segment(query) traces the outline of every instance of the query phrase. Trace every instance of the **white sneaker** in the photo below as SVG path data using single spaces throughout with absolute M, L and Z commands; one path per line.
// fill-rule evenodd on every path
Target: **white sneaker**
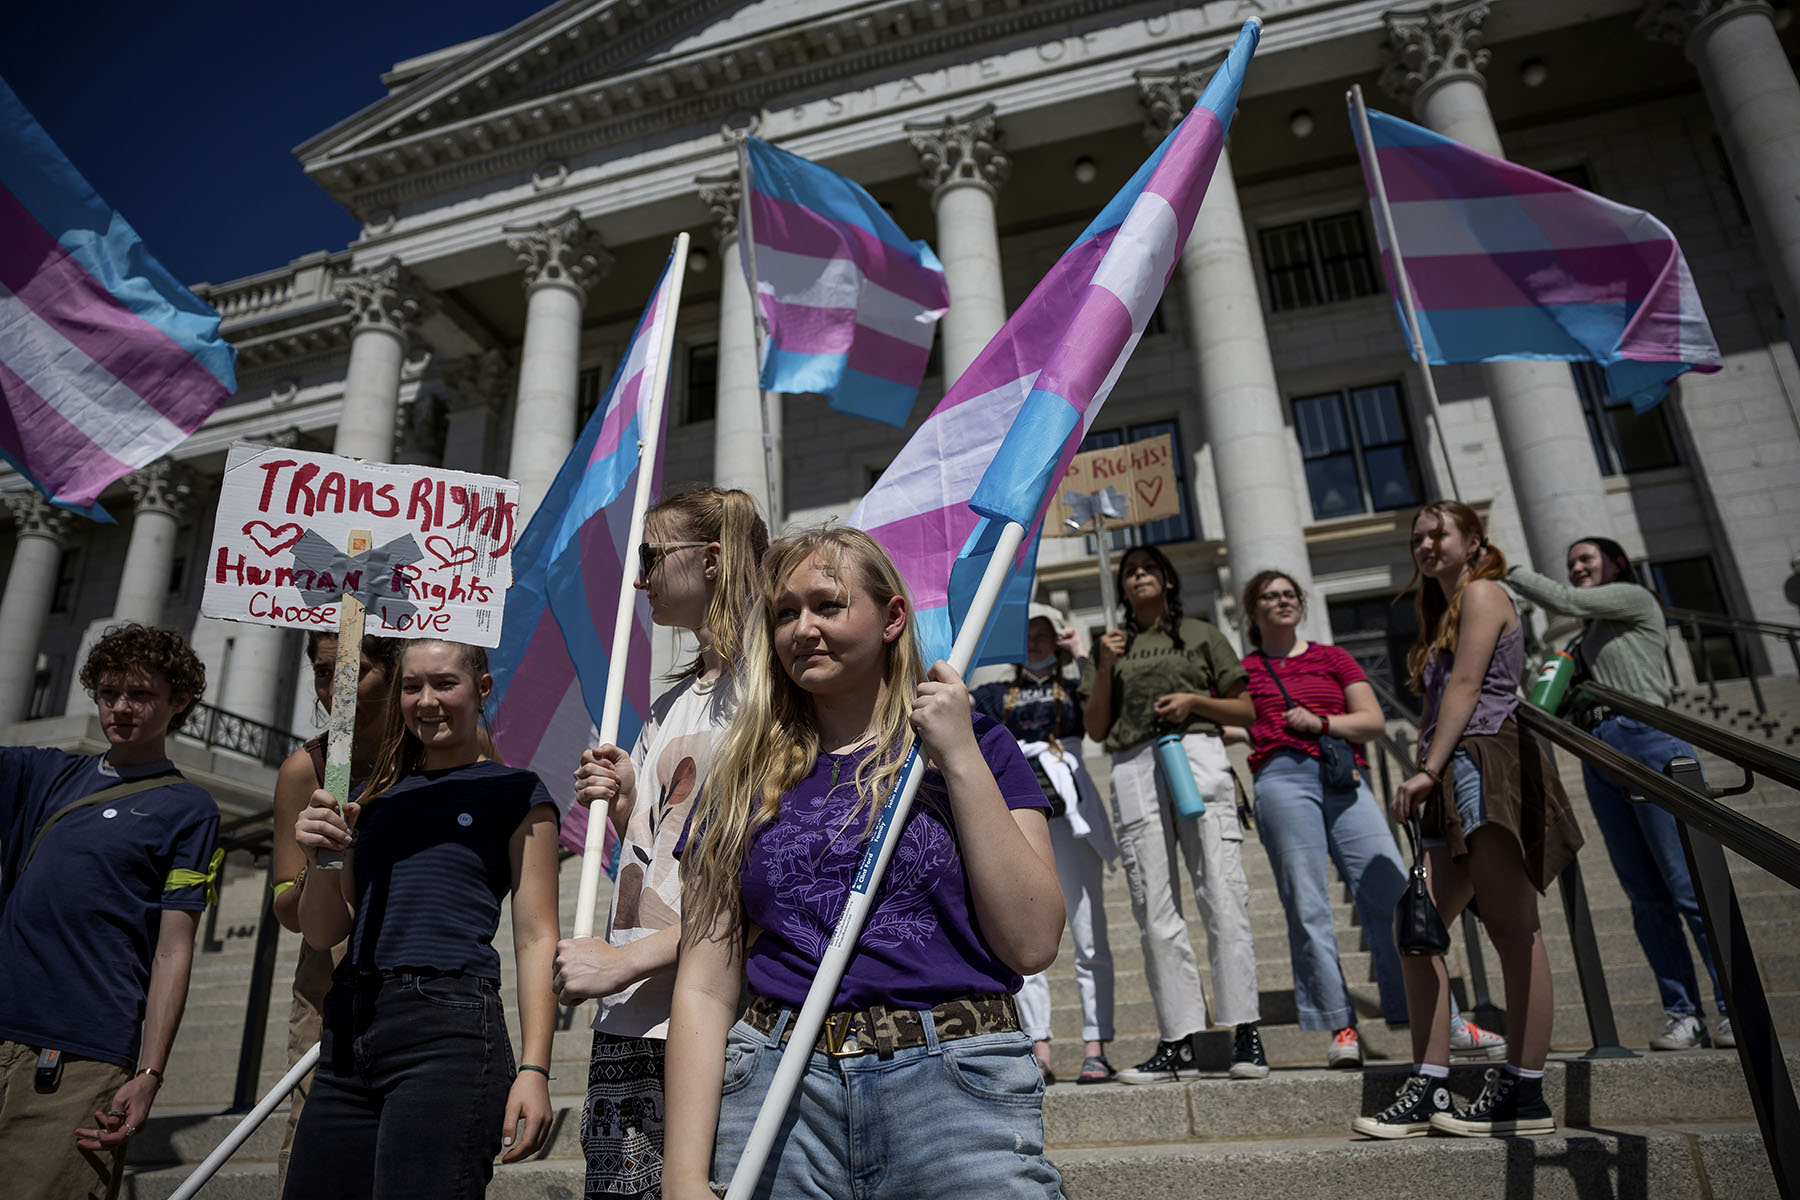
M 1506 1057 L 1508 1046 L 1506 1037 L 1484 1029 L 1459 1013 L 1450 1026 L 1450 1051 L 1463 1057 L 1482 1058 L 1491 1061 L 1499 1061 Z
M 1667 1013 L 1664 1032 L 1651 1040 L 1649 1044 L 1652 1049 L 1662 1051 L 1686 1050 L 1711 1045 L 1704 1025 L 1697 1017 L 1687 1014 Z
M 1712 1042 L 1716 1048 L 1733 1049 L 1737 1046 L 1729 1017 L 1721 1018 L 1713 1034 Z

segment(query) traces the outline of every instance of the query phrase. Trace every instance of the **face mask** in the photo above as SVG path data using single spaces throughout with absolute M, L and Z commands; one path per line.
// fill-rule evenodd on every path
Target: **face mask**
M 1043 660 L 1028 660 L 1025 664 L 1028 670 L 1041 673 L 1056 665 L 1058 657 L 1054 652 Z

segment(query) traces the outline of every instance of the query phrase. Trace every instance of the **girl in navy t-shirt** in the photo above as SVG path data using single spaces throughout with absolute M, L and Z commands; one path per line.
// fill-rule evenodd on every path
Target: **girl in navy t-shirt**
M 1045 969 L 1057 953 L 1064 913 L 1040 790 L 1012 735 L 986 717 L 972 717 L 968 689 L 944 662 L 924 670 L 904 584 L 881 547 L 860 531 L 835 528 L 782 539 L 764 559 L 760 602 L 749 613 L 740 705 L 694 813 L 685 845 L 683 937 L 666 1053 L 668 1110 L 663 1187 L 668 1200 L 705 1197 L 734 1171 L 798 1010 L 831 939 L 879 805 L 894 785 L 915 736 L 931 764 L 788 1116 L 756 1189 L 756 1195 L 849 1194 L 853 1181 L 881 1180 L 875 1196 L 1056 1197 L 1060 1179 L 1042 1155 L 1042 1082 L 1012 1002 L 1023 973 Z
M 349 949 L 325 1001 L 321 1061 L 295 1140 L 284 1196 L 293 1197 L 482 1196 L 502 1147 L 505 1162 L 523 1159 L 541 1148 L 550 1127 L 548 1072 L 555 1015 L 551 965 L 558 936 L 556 810 L 536 774 L 503 766 L 483 756 L 479 714 L 492 683 L 481 648 L 422 639 L 408 643 L 399 659 L 381 751 L 360 800 L 341 806 L 321 789 L 296 823 L 296 839 L 307 855 L 310 879 L 300 898 L 300 924 L 308 943 L 323 950 L 349 937 Z M 511 895 L 524 1061 L 516 1071 L 499 998 L 500 962 L 492 943 L 503 901 Z M 337 888 L 313 873 L 319 849 L 345 852 Z

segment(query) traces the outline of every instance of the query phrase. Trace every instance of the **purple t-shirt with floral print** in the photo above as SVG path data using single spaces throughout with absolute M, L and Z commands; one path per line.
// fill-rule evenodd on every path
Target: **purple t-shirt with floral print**
M 969 993 L 1016 993 L 1022 978 L 995 955 L 977 929 L 942 774 L 930 769 L 925 778 L 833 1004 L 835 1010 L 875 1005 L 921 1010 Z M 866 842 L 866 818 L 857 814 L 853 776 L 864 751 L 839 755 L 821 754 L 810 775 L 781 797 L 778 819 L 755 835 L 743 871 L 744 918 L 762 932 L 746 952 L 746 976 L 752 992 L 797 1007 L 802 1004 L 843 909 Z M 973 720 L 981 751 L 1009 808 L 1047 807 L 1046 800 L 1013 736 L 991 720 L 976 713 Z

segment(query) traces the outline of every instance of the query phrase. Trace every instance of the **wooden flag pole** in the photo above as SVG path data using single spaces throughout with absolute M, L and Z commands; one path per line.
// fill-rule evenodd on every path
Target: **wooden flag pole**
M 767 335 L 766 318 L 761 307 L 750 208 L 750 169 L 747 147 L 749 129 L 732 129 L 728 127 L 727 134 L 735 140 L 740 190 L 739 237 L 746 268 L 746 282 L 752 310 L 757 366 L 757 372 L 769 526 L 772 531 L 778 526 L 776 459 L 771 423 L 771 401 L 769 393 L 762 385 L 762 367 Z
M 807 1064 L 891 859 L 925 773 L 919 758 L 919 742 L 915 740 L 865 849 L 843 911 L 802 1006 L 727 1191 L 725 1200 L 747 1200 L 754 1190 Z M 1014 521 L 1004 526 L 947 661 L 960 676 L 968 671 L 1025 536 L 1025 528 Z
M 685 231 L 676 237 L 670 265 L 668 301 L 647 376 L 648 404 L 639 431 L 637 476 L 616 610 L 607 683 L 598 735 L 602 744 L 616 743 L 626 683 L 630 627 L 635 607 L 635 552 L 643 537 L 656 457 L 662 434 L 668 370 L 689 245 L 689 236 Z M 589 810 L 573 937 L 592 937 L 596 916 L 599 881 L 605 872 L 604 835 L 608 815 Z
M 361 648 L 365 624 L 365 605 L 353 593 L 345 592 L 340 597 L 337 652 L 333 672 L 332 703 L 327 724 L 328 738 L 324 787 L 337 801 L 341 809 L 349 801 L 352 750 L 355 732 L 358 683 L 360 676 Z M 315 854 L 313 869 L 317 871 L 339 871 L 344 865 L 343 853 L 320 848 Z M 350 555 L 366 554 L 372 545 L 372 531 L 359 529 L 351 531 L 345 548 Z
M 1392 257 L 1393 273 L 1411 349 L 1419 368 L 1427 401 L 1429 416 L 1435 431 L 1447 483 L 1453 499 L 1462 500 L 1441 422 L 1440 407 L 1430 363 L 1424 345 L 1420 326 L 1385 187 L 1366 106 L 1359 85 L 1354 85 L 1348 94 L 1364 152 L 1362 159 L 1369 172 L 1375 214 Z

